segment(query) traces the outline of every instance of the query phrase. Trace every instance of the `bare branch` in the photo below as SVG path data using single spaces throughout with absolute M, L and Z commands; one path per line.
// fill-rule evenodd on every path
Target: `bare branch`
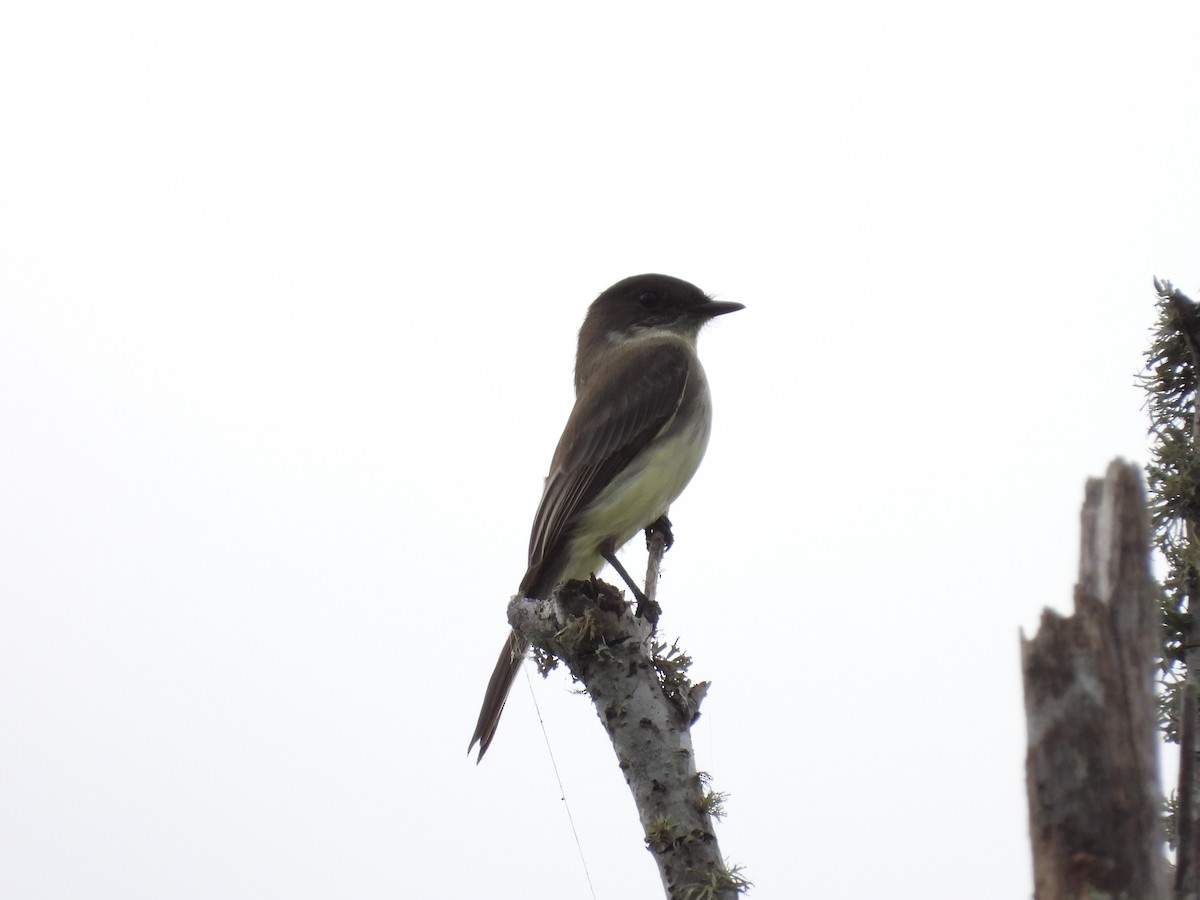
M 514 597 L 509 605 L 509 622 L 543 652 L 564 661 L 575 679 L 584 685 L 611 740 L 638 809 L 648 849 L 656 859 L 668 900 L 732 900 L 748 883 L 724 866 L 710 816 L 714 800 L 696 769 L 689 728 L 695 717 L 704 686 L 693 686 L 684 673 L 690 661 L 674 647 L 669 651 L 654 642 L 653 627 L 643 618 L 636 618 L 618 590 L 602 582 L 569 582 L 549 601 Z M 647 594 L 652 597 L 653 582 L 647 582 Z

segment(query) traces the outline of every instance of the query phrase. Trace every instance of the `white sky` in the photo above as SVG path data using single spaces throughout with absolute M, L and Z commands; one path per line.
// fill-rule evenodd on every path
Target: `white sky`
M 717 406 L 714 436 L 702 471 L 673 510 L 677 539 L 661 584 L 665 636 L 679 636 L 712 688 L 694 733 L 701 765 L 730 796 L 720 842 L 767 898 L 1010 900 L 1030 895 L 1018 633 L 1047 605 L 1069 609 L 1084 480 L 1118 454 L 1144 462 L 1146 422 L 1135 378 L 1153 319 L 1152 275 L 1200 292 L 1196 5 L 1076 3 L 571 4 L 209 3 L 9 3 L 0 16 L 0 896 L 18 898 L 590 897 L 525 679 L 518 682 L 493 750 L 478 769 L 464 752 L 500 642 L 546 465 L 571 402 L 573 340 L 588 301 L 621 276 L 665 271 L 748 308 L 711 326 L 700 341 Z M 599 898 L 661 897 L 630 798 L 589 704 L 559 675 L 534 686 Z

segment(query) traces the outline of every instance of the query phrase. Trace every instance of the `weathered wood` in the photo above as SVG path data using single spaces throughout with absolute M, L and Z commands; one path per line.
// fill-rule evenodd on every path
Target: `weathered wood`
M 1198 877 L 1195 820 L 1195 803 L 1184 800 L 1195 795 L 1196 760 L 1195 756 L 1197 705 L 1196 686 L 1189 678 L 1180 690 L 1179 741 L 1181 748 L 1175 823 L 1177 851 L 1174 888 L 1177 900 L 1195 900 L 1200 884 Z M 1194 659 L 1188 658 L 1188 673 L 1193 672 Z
M 1134 900 L 1166 900 L 1166 879 L 1159 815 L 1162 800 L 1157 768 L 1157 718 L 1153 678 L 1159 627 L 1154 583 L 1150 573 L 1148 520 L 1140 470 L 1117 460 L 1110 465 L 1104 479 L 1088 480 L 1082 514 L 1081 556 L 1074 615 L 1067 618 L 1045 609 L 1035 638 L 1021 640 L 1028 731 L 1027 780 L 1036 900 L 1075 900 L 1107 897 Z
M 510 623 L 536 647 L 568 665 L 573 677 L 584 685 L 613 744 L 622 771 L 636 803 L 648 847 L 657 862 L 667 898 L 674 900 L 701 897 L 713 900 L 734 900 L 743 881 L 724 867 L 710 815 L 711 799 L 695 766 L 690 732 L 705 685 L 694 686 L 684 677 L 676 656 L 656 654 L 652 626 L 643 618 L 636 618 L 616 589 L 601 582 L 567 582 L 555 597 L 544 601 L 514 596 L 508 610 Z

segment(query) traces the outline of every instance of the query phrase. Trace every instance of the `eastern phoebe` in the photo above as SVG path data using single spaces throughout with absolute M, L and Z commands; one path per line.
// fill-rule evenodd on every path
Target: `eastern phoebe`
M 663 517 L 695 473 L 706 450 L 711 424 L 711 399 L 704 372 L 695 348 L 700 327 L 716 316 L 745 308 L 739 303 L 712 300 L 692 284 L 666 275 L 650 274 L 625 278 L 602 293 L 590 306 L 579 334 L 575 371 L 576 402 L 555 451 L 531 532 L 527 570 L 518 588 L 522 596 L 545 600 L 562 581 L 588 578 L 609 561 L 641 601 L 641 592 L 616 559 L 615 552 L 640 531 Z M 510 633 L 488 685 L 470 748 L 480 743 L 480 761 L 492 742 L 508 693 L 529 647 L 527 641 L 514 630 Z

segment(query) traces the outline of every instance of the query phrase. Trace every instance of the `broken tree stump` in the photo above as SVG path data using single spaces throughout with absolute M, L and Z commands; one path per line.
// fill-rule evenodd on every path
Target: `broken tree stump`
M 1081 554 L 1074 615 L 1066 618 L 1046 608 L 1034 639 L 1021 638 L 1028 735 L 1026 772 L 1036 900 L 1077 900 L 1082 897 L 1124 897 L 1139 900 L 1163 900 L 1167 897 L 1160 813 L 1162 801 L 1157 762 L 1158 733 L 1153 674 L 1160 643 L 1156 588 L 1149 569 L 1149 527 L 1140 469 L 1118 460 L 1110 464 L 1105 478 L 1088 480 L 1082 512 Z

